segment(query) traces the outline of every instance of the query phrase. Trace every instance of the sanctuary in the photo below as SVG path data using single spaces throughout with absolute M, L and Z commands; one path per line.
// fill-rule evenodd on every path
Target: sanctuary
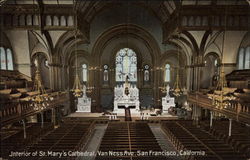
M 163 160 L 169 159 L 178 160 L 250 160 L 250 0 L 244 0 L 0 0 L 0 124 L 1 128 L 0 159 L 41 160 L 53 159 L 74 160 Z

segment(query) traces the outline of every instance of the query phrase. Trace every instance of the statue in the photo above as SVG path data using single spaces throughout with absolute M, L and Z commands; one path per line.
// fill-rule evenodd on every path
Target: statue
M 166 87 L 166 97 L 170 97 L 169 93 L 170 89 L 169 83 Z
M 104 72 L 104 81 L 108 81 L 108 71 L 106 69 Z
M 83 83 L 83 97 L 86 97 L 86 87 Z
M 126 77 L 126 78 L 124 86 L 125 88 L 124 92 L 126 96 L 127 94 L 127 97 L 130 93 L 129 92 L 129 85 L 130 87 L 128 80 L 129 78 L 127 74 Z
M 145 82 L 149 81 L 149 71 L 147 70 L 145 70 L 144 75 L 144 80 Z

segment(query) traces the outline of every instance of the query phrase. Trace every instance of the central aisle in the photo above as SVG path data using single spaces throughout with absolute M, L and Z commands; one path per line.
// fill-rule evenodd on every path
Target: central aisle
M 99 149 L 100 155 L 97 155 L 96 160 L 120 160 L 118 159 L 127 160 L 135 160 L 133 159 L 140 160 L 162 160 L 167 158 L 165 157 L 156 155 L 152 155 L 155 153 L 159 153 L 163 151 L 162 150 L 147 123 L 141 122 L 110 122 L 108 126 L 104 135 Z
M 102 139 L 107 127 L 107 124 L 96 124 L 93 134 L 90 139 L 88 143 L 85 151 L 90 152 L 92 152 L 97 153 L 97 151 L 101 142 Z M 88 156 L 84 157 L 80 157 L 79 160 L 94 160 L 95 158 L 95 156 L 91 156 L 87 157 Z
M 150 123 L 152 124 L 148 124 L 152 131 L 162 150 L 170 151 L 174 151 L 177 152 L 177 151 L 173 145 L 169 138 L 164 132 L 161 128 L 161 125 L 159 124 Z M 183 158 L 175 156 L 171 156 L 171 159 L 174 160 L 180 160 Z

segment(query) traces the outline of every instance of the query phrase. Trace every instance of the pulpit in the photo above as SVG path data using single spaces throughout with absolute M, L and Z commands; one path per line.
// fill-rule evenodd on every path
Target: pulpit
M 83 85 L 83 96 L 79 98 L 78 97 L 77 110 L 76 112 L 86 112 L 90 113 L 91 111 L 91 98 L 87 97 L 86 92 L 86 87 L 87 86 Z
M 164 97 L 162 97 L 162 113 L 168 113 L 168 109 L 171 107 L 175 107 L 175 101 L 174 97 L 170 97 L 169 92 L 170 88 L 168 84 L 166 87 L 166 96 Z

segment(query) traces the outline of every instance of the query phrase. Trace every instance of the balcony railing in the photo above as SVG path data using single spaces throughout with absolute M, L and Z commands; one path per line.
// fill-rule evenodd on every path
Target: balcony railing
M 204 108 L 220 113 L 228 117 L 236 120 L 237 121 L 241 121 L 250 124 L 250 106 L 249 104 L 245 104 L 240 101 L 230 101 L 228 106 L 225 108 L 221 108 L 215 107 L 217 106 L 213 104 L 213 100 L 208 98 L 208 96 L 207 95 L 200 92 L 190 92 L 187 97 L 189 103 Z
M 1 125 L 7 124 L 21 119 L 27 116 L 35 114 L 46 110 L 51 109 L 69 100 L 69 97 L 67 92 L 55 92 L 50 94 L 53 98 L 53 101 L 49 102 L 49 106 L 46 109 L 42 110 L 35 110 L 33 106 L 29 105 L 31 104 L 31 102 L 23 101 L 17 102 L 13 102 L 3 105 L 0 110 Z

